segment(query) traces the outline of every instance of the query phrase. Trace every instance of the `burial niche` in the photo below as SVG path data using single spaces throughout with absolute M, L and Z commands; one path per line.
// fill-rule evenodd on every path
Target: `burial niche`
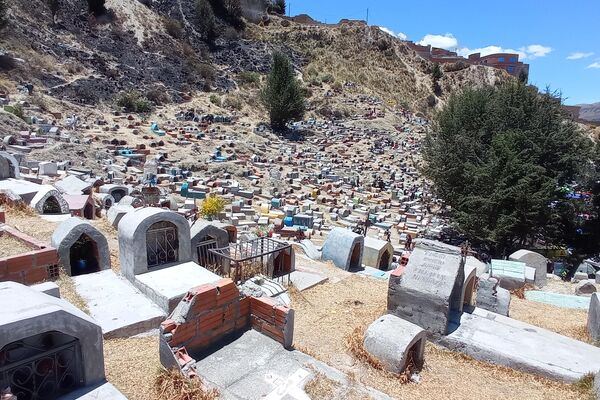
M 179 248 L 178 230 L 176 225 L 168 221 L 160 221 L 151 225 L 147 232 L 146 238 L 147 258 L 147 262 L 148 268 L 156 267 L 167 264 L 173 263 L 179 260 L 178 254 Z
M 391 256 L 389 251 L 384 251 L 384 252 L 381 257 L 379 264 L 379 269 L 384 271 L 388 270 L 390 263 L 390 256 Z
M 42 213 L 45 214 L 61 214 L 62 212 L 61 207 L 59 202 L 56 198 L 55 196 L 49 196 L 45 201 L 42 207 Z
M 76 242 L 70 247 L 70 257 L 71 275 L 75 276 L 92 273 L 100 271 L 99 262 L 99 257 L 98 248 L 96 242 L 86 234 L 82 234 Z
M 54 400 L 69 393 L 82 386 L 84 381 L 80 344 L 78 339 L 57 331 L 50 331 L 19 340 L 6 345 L 0 351 L 0 388 L 10 387 L 12 394 L 20 400 Z
M 111 194 L 115 200 L 116 203 L 118 203 L 123 197 L 127 195 L 125 189 L 116 189 L 112 191 L 111 191 L 110 195 Z
M 349 269 L 359 269 L 361 266 L 361 244 L 359 243 L 355 243 L 352 248 L 352 251 L 350 261 Z

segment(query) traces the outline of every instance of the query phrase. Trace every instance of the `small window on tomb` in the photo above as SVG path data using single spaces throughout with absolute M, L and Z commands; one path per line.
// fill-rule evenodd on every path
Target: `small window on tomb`
M 149 268 L 155 267 L 179 261 L 178 260 L 178 254 L 179 244 L 177 227 L 173 223 L 166 221 L 154 223 L 148 230 L 146 235 L 147 255 L 147 263 Z
M 43 214 L 61 214 L 62 212 L 60 205 L 58 201 L 55 196 L 51 196 L 47 198 L 43 205 L 43 209 L 42 210 Z
M 67 394 L 82 386 L 83 376 L 80 345 L 77 339 L 60 332 L 53 331 L 29 337 L 9 344 L 0 350 L 0 388 L 10 387 L 12 393 L 20 400 L 54 400 Z
M 85 234 L 82 234 L 76 242 L 70 247 L 70 259 L 71 275 L 75 276 L 97 272 L 99 271 L 99 255 L 97 245 L 95 241 Z

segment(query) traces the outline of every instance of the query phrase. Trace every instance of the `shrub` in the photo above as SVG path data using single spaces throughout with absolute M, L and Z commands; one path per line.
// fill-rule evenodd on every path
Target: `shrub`
M 282 53 L 276 51 L 273 55 L 273 64 L 272 69 L 267 79 L 267 84 L 261 94 L 262 100 L 264 104 L 269 111 L 271 125 L 274 130 L 280 130 L 284 129 L 287 123 L 294 119 L 301 119 L 305 111 L 305 102 L 300 85 L 295 76 L 293 68 L 288 58 Z
M 243 104 L 241 99 L 238 96 L 228 95 L 223 102 L 223 106 L 227 108 L 231 108 L 239 111 L 243 108 Z
M 196 26 L 204 41 L 212 45 L 217 37 L 217 32 L 216 19 L 211 4 L 206 0 L 196 0 Z
M 105 0 L 87 0 L 89 12 L 95 16 L 97 17 L 105 14 L 107 10 L 106 11 L 105 4 Z
M 142 113 L 150 112 L 152 108 L 149 100 L 145 97 L 139 92 L 134 90 L 130 90 L 118 94 L 115 102 L 117 106 L 123 109 L 127 112 L 131 112 Z
M 25 120 L 24 112 L 23 108 L 20 104 L 16 104 L 12 106 L 5 106 L 4 109 L 5 111 L 14 115 L 23 120 Z
M 257 85 L 257 87 L 260 83 L 260 74 L 256 72 L 246 71 L 242 71 L 238 76 L 239 81 L 244 84 Z
M 219 392 L 214 389 L 206 389 L 199 377 L 191 378 L 184 377 L 182 372 L 176 369 L 161 369 L 155 379 L 154 385 L 157 392 L 161 394 L 159 398 L 167 398 L 173 400 L 216 400 L 220 397 Z
M 214 195 L 206 198 L 202 203 L 199 212 L 201 216 L 209 220 L 212 220 L 217 217 L 224 210 L 225 206 L 225 200 L 218 196 Z
M 211 103 L 220 107 L 222 104 L 220 97 L 215 94 L 211 94 L 209 98 L 209 99 Z
M 163 21 L 164 27 L 168 34 L 172 37 L 176 39 L 180 39 L 183 35 L 183 29 L 182 24 L 178 21 L 174 19 L 166 17 L 165 17 Z
M 333 83 L 335 81 L 334 77 L 330 74 L 325 74 L 320 78 L 323 83 Z
M 146 93 L 146 98 L 150 101 L 156 105 L 162 105 L 167 104 L 171 102 L 171 98 L 167 91 L 165 87 L 158 87 L 148 90 Z

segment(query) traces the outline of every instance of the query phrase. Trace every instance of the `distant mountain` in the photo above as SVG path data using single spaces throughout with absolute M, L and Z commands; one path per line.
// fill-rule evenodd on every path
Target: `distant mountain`
M 578 104 L 581 108 L 579 117 L 584 120 L 596 122 L 600 122 L 600 101 L 592 104 Z

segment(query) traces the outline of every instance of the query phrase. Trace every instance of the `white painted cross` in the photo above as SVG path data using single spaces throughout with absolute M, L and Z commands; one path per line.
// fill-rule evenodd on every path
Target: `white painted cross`
M 285 381 L 282 377 L 272 374 L 266 374 L 265 380 L 275 386 L 276 388 L 263 399 L 266 400 L 281 400 L 287 395 L 288 395 L 297 400 L 310 400 L 310 398 L 299 385 L 303 380 L 309 376 L 309 372 L 301 368 L 300 368 Z

